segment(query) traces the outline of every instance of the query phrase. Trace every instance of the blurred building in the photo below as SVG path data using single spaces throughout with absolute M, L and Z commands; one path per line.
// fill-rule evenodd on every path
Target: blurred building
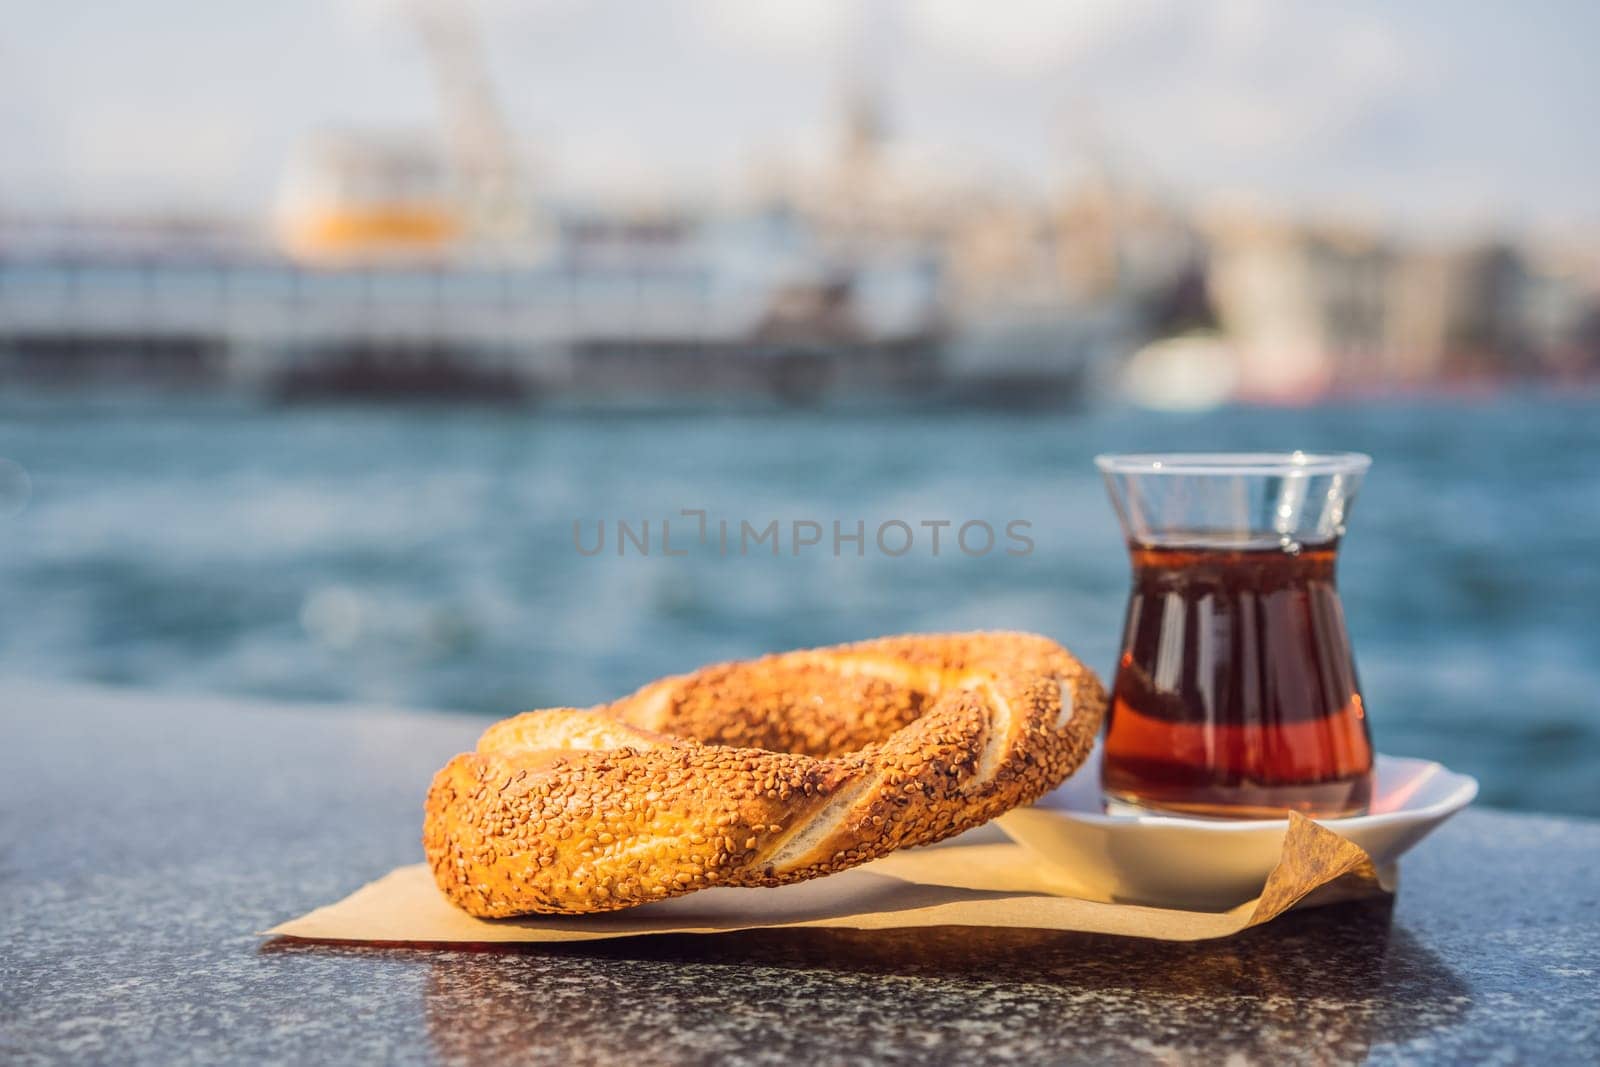
M 1595 286 L 1579 272 L 1538 266 L 1525 251 L 1504 242 L 1457 245 L 1408 243 L 1365 227 L 1323 225 L 1235 215 L 1209 221 L 1209 289 L 1221 328 L 1233 346 L 1239 366 L 1239 392 L 1249 399 L 1304 400 L 1327 392 L 1417 386 L 1429 383 L 1512 379 L 1554 371 L 1578 373 L 1595 366 L 1596 353 L 1583 332 L 1600 302 Z

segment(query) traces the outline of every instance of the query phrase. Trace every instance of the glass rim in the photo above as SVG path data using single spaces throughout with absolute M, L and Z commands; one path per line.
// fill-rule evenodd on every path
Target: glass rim
M 1102 453 L 1093 458 L 1101 473 L 1123 475 L 1236 476 L 1289 476 L 1350 475 L 1364 473 L 1372 464 L 1371 456 L 1358 452 L 1334 452 L 1314 453 L 1295 451 L 1291 452 L 1246 452 Z

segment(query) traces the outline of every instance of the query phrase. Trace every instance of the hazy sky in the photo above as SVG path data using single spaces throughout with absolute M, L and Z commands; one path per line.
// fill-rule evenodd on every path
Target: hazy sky
M 842 76 L 853 67 L 868 70 L 882 87 L 893 131 L 905 155 L 923 166 L 1041 187 L 1092 150 L 1132 177 L 1192 195 L 1250 194 L 1278 204 L 1363 212 L 1422 226 L 1600 223 L 1600 3 L 1578 0 L 1293 3 L 1286 0 L 684 0 L 484 0 L 475 6 L 497 92 L 546 189 L 569 196 L 645 188 L 732 190 L 760 159 L 769 167 L 817 157 L 832 136 Z M 395 0 L 122 0 L 110 3 L 0 1 L 0 210 L 121 210 L 160 207 L 252 213 L 268 209 L 293 147 L 316 129 L 428 130 L 440 111 L 429 69 L 403 5 Z

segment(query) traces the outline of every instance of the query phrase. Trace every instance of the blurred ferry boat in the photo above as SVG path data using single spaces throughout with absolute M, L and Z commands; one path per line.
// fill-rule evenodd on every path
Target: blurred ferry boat
M 835 394 L 906 394 L 938 386 L 945 329 L 938 306 L 939 265 L 920 248 L 887 247 L 845 264 L 825 255 L 793 220 L 767 215 L 720 218 L 613 218 L 573 212 L 555 219 L 540 253 L 488 248 L 452 256 L 418 255 L 416 245 L 448 229 L 447 220 L 377 212 L 327 221 L 311 233 L 329 245 L 378 231 L 391 247 L 383 257 L 288 256 L 227 230 L 139 226 L 0 225 L 0 373 L 10 380 L 217 384 L 256 388 L 293 398 L 327 395 L 477 396 L 513 399 L 537 395 L 620 403 L 763 394 L 789 402 L 822 401 Z
M 538 397 L 607 405 L 670 404 L 754 397 L 796 403 L 958 398 L 1031 403 L 1078 394 L 1121 341 L 1126 307 L 1103 293 L 1082 304 L 1059 300 L 1062 221 L 989 207 L 986 193 L 968 233 L 952 200 L 927 202 L 929 167 L 900 182 L 886 164 L 881 102 L 864 82 L 846 94 L 838 157 L 824 179 L 740 209 L 634 211 L 565 206 L 534 196 L 496 98 L 478 33 L 465 6 L 428 0 L 404 7 L 435 78 L 442 121 L 432 136 L 388 136 L 362 131 L 316 137 L 291 161 L 273 231 L 144 222 L 79 225 L 0 219 L 0 377 L 32 380 L 221 383 L 283 396 Z M 1048 300 L 1012 299 L 1043 278 Z M 987 279 L 994 291 L 973 299 L 972 277 Z
M 913 239 L 879 240 L 844 251 L 797 213 L 774 208 L 721 215 L 609 215 L 573 210 L 553 212 L 537 238 L 499 246 L 451 241 L 460 222 L 419 202 L 368 202 L 361 210 L 296 216 L 280 246 L 227 227 L 140 223 L 75 225 L 0 220 L 0 373 L 7 381 L 232 386 L 291 399 L 338 396 L 560 400 L 565 403 L 637 406 L 752 398 L 798 404 L 960 399 L 1013 403 L 1056 402 L 1078 394 L 1119 337 L 1118 317 L 1106 307 L 975 314 L 950 306 L 937 247 Z
M 316 137 L 291 161 L 273 230 L 154 222 L 75 224 L 0 219 L 0 375 L 14 380 L 170 382 L 252 388 L 283 397 L 360 396 L 528 398 L 627 406 L 759 398 L 787 403 L 956 399 L 1035 403 L 1077 395 L 1124 342 L 1127 302 L 1103 293 L 1079 303 L 1059 299 L 1063 229 L 1047 219 L 981 206 L 967 233 L 952 202 L 921 204 L 926 167 L 913 183 L 896 182 L 884 167 L 882 124 L 871 94 L 850 97 L 837 166 L 826 180 L 736 209 L 599 210 L 534 198 L 492 90 L 478 38 L 459 5 L 424 3 L 408 8 L 436 77 L 444 120 L 435 136 L 381 136 L 365 131 Z M 1025 297 L 1032 283 L 1044 279 L 1044 301 Z M 974 295 L 975 276 L 992 290 Z

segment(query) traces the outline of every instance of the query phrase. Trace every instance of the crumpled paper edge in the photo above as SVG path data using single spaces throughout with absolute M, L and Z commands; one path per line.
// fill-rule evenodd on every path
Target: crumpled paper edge
M 756 929 L 833 928 L 868 930 L 944 926 L 1000 927 L 1083 932 L 1174 941 L 1200 941 L 1226 937 L 1267 922 L 1289 910 L 1391 893 L 1397 884 L 1394 868 L 1379 870 L 1361 847 L 1311 820 L 1291 814 L 1279 860 L 1257 897 L 1221 912 L 1180 910 L 1072 896 L 1051 881 L 1048 870 L 1021 846 L 1005 842 L 903 851 L 861 868 L 774 890 L 717 888 L 617 912 L 583 916 L 533 916 L 495 920 L 476 919 L 455 907 L 439 892 L 425 864 L 401 867 L 338 901 L 271 928 L 262 935 L 316 941 L 400 944 L 524 944 L 578 942 L 653 935 L 713 935 Z

